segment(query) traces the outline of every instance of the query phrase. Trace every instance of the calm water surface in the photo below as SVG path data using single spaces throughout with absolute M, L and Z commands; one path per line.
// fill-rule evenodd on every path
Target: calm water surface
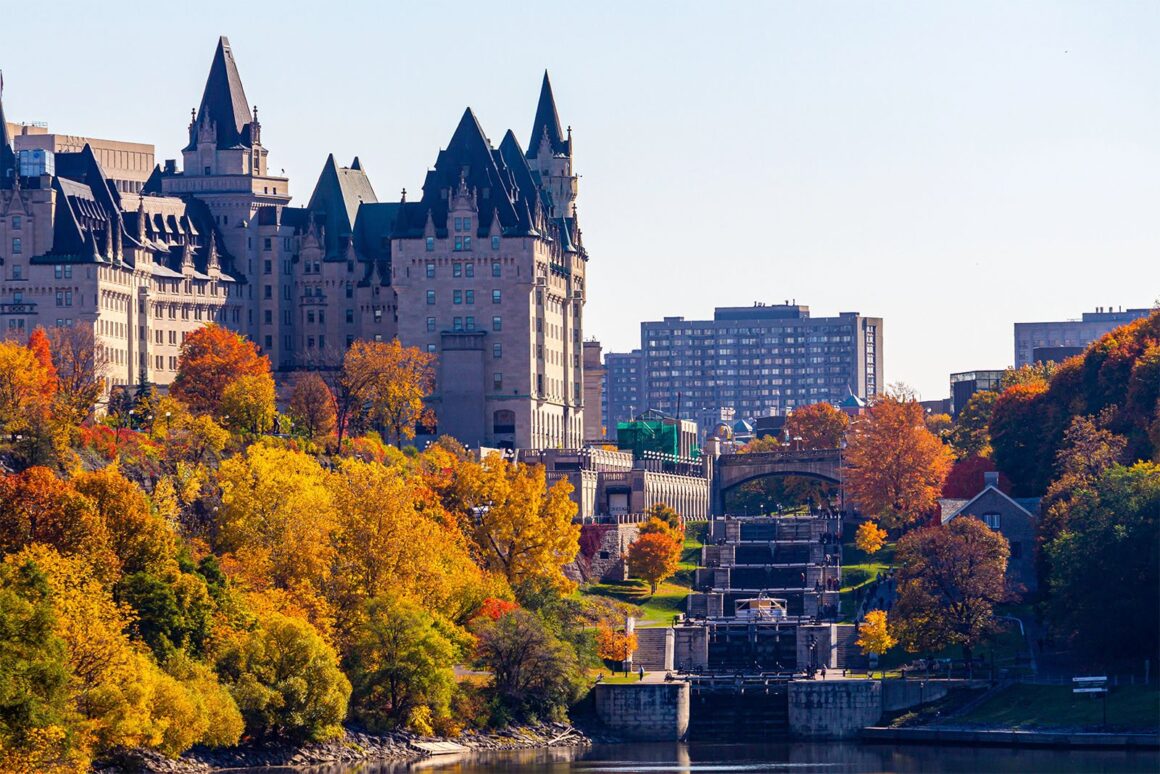
M 319 774 L 397 774 L 410 771 L 441 772 L 448 774 L 489 774 L 493 772 L 614 774 L 633 772 L 787 772 L 806 774 L 812 772 L 961 772 L 965 773 L 1070 772 L 1146 772 L 1153 774 L 1160 772 L 1160 754 L 1151 752 L 1038 750 L 971 747 L 866 745 L 853 743 L 716 744 L 712 743 L 670 744 L 596 745 L 588 749 L 533 750 L 436 757 L 409 764 L 359 764 L 346 767 L 329 767 L 310 770 Z

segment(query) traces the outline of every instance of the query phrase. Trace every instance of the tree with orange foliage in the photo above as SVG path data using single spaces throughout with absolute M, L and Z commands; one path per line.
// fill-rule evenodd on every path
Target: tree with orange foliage
M 112 580 L 120 571 L 120 562 L 111 549 L 109 532 L 90 499 L 76 490 L 72 484 L 59 478 L 46 467 L 31 467 L 21 473 L 0 478 L 0 554 L 14 553 L 33 543 L 46 544 L 62 554 L 80 556 L 92 564 L 94 571 L 99 571 L 104 580 Z
M 659 583 L 675 574 L 678 568 L 682 546 L 680 542 L 670 534 L 653 532 L 642 535 L 628 547 L 628 563 L 631 574 L 638 576 L 649 583 L 652 595 L 656 593 Z
M 54 366 L 49 339 L 43 327 L 37 326 L 30 335 L 27 346 L 44 369 L 44 389 L 49 400 L 56 395 L 58 380 L 57 370 Z
M 923 408 L 912 398 L 892 393 L 876 401 L 866 414 L 851 424 L 845 456 L 846 490 L 863 511 L 879 517 L 886 527 L 902 526 L 913 522 L 934 508 L 953 460 L 952 452 L 926 428 Z
M 795 409 L 787 418 L 785 426 L 787 435 L 792 439 L 800 438 L 800 447 L 807 449 L 833 449 L 838 448 L 849 424 L 849 417 L 844 413 L 827 402 L 820 402 Z
M 309 438 L 328 436 L 335 431 L 336 417 L 335 399 L 324 379 L 315 372 L 310 372 L 297 379 L 290 398 L 289 412 L 296 430 L 303 432 Z
M 637 650 L 638 642 L 636 632 L 630 633 L 624 630 L 615 630 L 606 622 L 601 622 L 598 627 L 596 635 L 597 647 L 597 656 L 606 661 L 626 661 Z
M 240 377 L 270 375 L 270 365 L 267 357 L 260 355 L 254 343 L 234 332 L 213 323 L 189 334 L 182 346 L 177 375 L 170 389 L 170 395 L 186 403 L 194 413 L 216 413 L 229 384 Z

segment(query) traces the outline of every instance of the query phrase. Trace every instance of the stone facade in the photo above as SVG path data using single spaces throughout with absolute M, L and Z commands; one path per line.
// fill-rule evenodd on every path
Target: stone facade
M 609 442 L 608 431 L 603 419 L 604 401 L 604 385 L 605 371 L 602 363 L 600 342 L 591 340 L 583 342 L 583 390 L 585 410 L 584 417 L 584 433 L 583 440 L 586 445 L 601 445 Z M 615 429 L 612 434 L 615 439 Z
M 1039 505 L 1038 498 L 1012 498 L 998 489 L 998 474 L 993 472 L 984 473 L 984 488 L 971 500 L 941 499 L 940 503 L 942 511 L 941 519 L 944 524 L 957 517 L 974 517 L 1001 533 L 1008 541 L 1010 549 L 1007 572 L 1008 581 L 1019 591 L 1034 592 L 1038 587 L 1035 560 L 1037 524 Z
M 527 153 L 511 132 L 494 148 L 469 109 L 425 181 L 421 200 L 380 203 L 357 157 L 347 168 L 328 158 L 306 207 L 290 207 L 289 179 L 271 173 L 258 110 L 247 100 L 231 46 L 223 36 L 216 47 L 201 102 L 192 113 L 180 171 L 174 159 L 139 179 L 146 146 L 95 140 L 74 151 L 81 138 L 31 133 L 25 142 L 48 148 L 57 168 L 24 174 L 0 107 L 0 256 L 4 272 L 0 312 L 4 332 L 22 338 L 36 325 L 91 325 L 110 354 L 109 382 L 117 386 L 145 380 L 164 386 L 172 381 L 182 335 L 210 321 L 241 331 L 258 345 L 282 378 L 299 369 L 334 368 L 354 340 L 399 340 L 437 355 L 436 389 L 430 400 L 441 433 L 451 434 L 469 446 L 575 448 L 584 441 L 583 315 L 586 256 L 575 208 L 579 180 L 573 169 L 571 132 L 562 130 L 546 73 Z

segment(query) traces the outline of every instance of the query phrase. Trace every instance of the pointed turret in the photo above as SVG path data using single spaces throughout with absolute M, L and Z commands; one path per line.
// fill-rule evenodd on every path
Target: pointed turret
M 528 157 L 533 159 L 537 158 L 545 139 L 552 154 L 561 154 L 568 155 L 569 149 L 569 143 L 565 140 L 561 127 L 548 73 L 545 69 L 538 105 L 528 148 Z
M 0 188 L 10 188 L 15 184 L 16 172 L 15 155 L 11 138 L 9 134 L 3 107 L 3 82 L 2 75 L 0 75 Z
M 191 132 L 189 151 L 195 149 L 198 137 L 197 127 L 213 126 L 216 132 L 217 147 L 221 149 L 254 145 L 251 133 L 251 122 L 255 120 L 251 115 L 250 109 L 228 39 L 223 35 L 219 40 L 212 62 L 202 99 Z

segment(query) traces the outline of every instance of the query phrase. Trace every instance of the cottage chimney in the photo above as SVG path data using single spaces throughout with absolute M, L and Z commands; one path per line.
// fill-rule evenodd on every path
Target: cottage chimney
M 987 472 L 984 472 L 984 486 L 998 488 L 999 473 L 995 471 L 991 471 Z

